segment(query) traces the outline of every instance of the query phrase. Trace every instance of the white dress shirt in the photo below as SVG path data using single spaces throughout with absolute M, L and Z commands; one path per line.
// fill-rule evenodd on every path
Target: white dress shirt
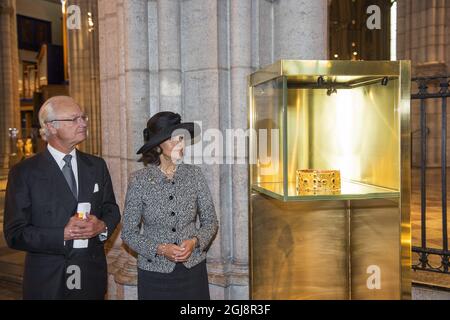
M 57 163 L 61 171 L 62 169 L 66 163 L 63 159 L 66 155 L 65 153 L 61 152 L 53 147 L 49 144 L 48 145 L 48 149 L 50 153 Z M 74 149 L 69 153 L 72 157 L 71 160 L 71 164 L 75 179 L 77 188 L 77 194 L 79 194 L 78 173 L 77 160 L 76 153 L 76 149 Z
M 63 159 L 66 155 L 65 153 L 61 152 L 53 147 L 52 147 L 49 143 L 47 147 L 50 153 L 57 163 L 61 171 L 62 171 L 62 169 L 66 163 Z M 77 194 L 79 194 L 78 174 L 78 170 L 76 153 L 76 149 L 74 149 L 68 154 L 72 155 L 71 162 L 71 164 L 75 179 L 77 188 Z M 101 241 L 105 241 L 107 237 L 108 233 L 108 230 L 98 235 Z M 65 240 L 64 243 L 65 245 Z

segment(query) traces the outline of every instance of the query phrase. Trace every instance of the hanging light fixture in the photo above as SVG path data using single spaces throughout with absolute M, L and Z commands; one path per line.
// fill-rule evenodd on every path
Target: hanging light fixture
M 89 25 L 88 31 L 91 32 L 94 30 L 94 24 L 92 16 L 92 13 L 90 12 L 87 13 L 88 17 L 88 27 Z

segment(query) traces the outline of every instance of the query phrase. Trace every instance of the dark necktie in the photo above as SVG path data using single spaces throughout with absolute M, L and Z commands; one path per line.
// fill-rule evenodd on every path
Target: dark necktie
M 72 169 L 71 162 L 72 155 L 68 155 L 64 156 L 63 160 L 65 164 L 62 169 L 63 174 L 75 198 L 77 199 L 77 189 L 75 177 Z

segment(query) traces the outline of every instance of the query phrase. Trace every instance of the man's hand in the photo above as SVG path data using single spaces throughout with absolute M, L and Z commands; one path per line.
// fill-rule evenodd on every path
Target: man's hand
M 81 220 L 75 216 L 71 218 L 65 228 L 64 233 L 64 240 L 81 239 L 89 239 L 95 237 L 101 233 L 106 231 L 106 227 L 105 223 L 97 218 L 96 216 L 91 214 L 86 220 Z
M 67 224 L 64 229 L 64 239 L 65 241 L 75 239 L 74 235 L 81 230 L 82 227 L 84 227 L 84 221 L 78 218 L 76 214 L 72 216 Z

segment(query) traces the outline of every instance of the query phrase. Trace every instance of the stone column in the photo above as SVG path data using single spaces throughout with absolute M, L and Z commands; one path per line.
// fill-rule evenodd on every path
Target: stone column
M 117 115 L 120 115 L 120 102 L 122 98 L 121 92 L 119 89 L 119 69 L 118 65 L 121 43 L 119 45 L 120 33 L 119 24 L 118 1 L 114 0 L 98 0 L 99 26 L 99 39 L 100 81 L 101 107 L 102 149 L 102 156 L 108 165 L 117 201 L 121 209 L 123 208 L 122 183 L 121 160 L 120 156 L 121 144 L 121 138 L 120 133 L 123 128 L 121 120 L 117 121 Z M 108 299 L 124 299 L 123 288 L 115 283 L 115 276 L 124 264 L 120 258 L 122 253 L 120 235 L 115 235 L 115 239 L 111 240 L 111 247 L 107 254 L 108 268 Z
M 0 2 L 0 69 L 2 70 L 0 73 L 0 168 L 8 168 L 9 164 L 10 145 L 9 136 L 9 128 L 14 127 L 20 129 L 20 108 L 18 86 L 18 68 L 19 70 L 18 53 L 17 34 L 16 17 L 15 0 L 5 0 Z
M 254 70 L 268 65 L 274 62 L 274 48 L 273 43 L 274 34 L 273 30 L 274 24 L 274 10 L 273 1 L 261 0 L 253 0 L 252 3 L 253 14 L 252 21 L 252 37 L 253 41 L 252 48 L 252 65 Z
M 145 126 L 149 111 L 149 86 L 147 1 L 101 0 L 99 4 L 100 36 L 100 60 L 102 115 L 102 132 L 103 156 L 107 162 L 110 169 L 117 199 L 122 210 L 124 203 L 129 174 L 139 168 L 136 152 L 142 143 L 142 131 Z M 118 230 L 108 256 L 109 268 L 109 299 L 133 299 L 137 298 L 136 285 L 136 259 L 129 251 L 124 248 L 120 239 L 120 230 Z
M 150 116 L 160 111 L 160 83 L 159 70 L 160 66 L 159 61 L 159 39 L 158 35 L 159 31 L 158 24 L 158 0 L 148 0 L 148 27 L 149 67 L 150 74 L 149 85 L 149 90 Z M 162 104 L 166 107 L 166 102 Z
M 219 17 L 226 18 L 221 9 L 226 10 L 226 2 L 214 1 L 193 0 L 182 2 L 181 7 L 181 46 L 182 50 L 181 61 L 183 72 L 182 76 L 183 116 L 184 121 L 201 121 L 203 134 L 207 129 L 220 129 L 220 86 L 226 79 L 220 78 L 219 61 L 226 63 L 219 52 L 221 32 L 226 32 L 226 27 L 219 30 L 219 26 L 226 26 L 220 24 Z M 194 160 L 203 160 L 201 166 L 206 177 L 213 197 L 217 215 L 220 222 L 220 229 L 208 253 L 208 268 L 210 280 L 211 295 L 212 299 L 224 298 L 224 291 L 222 287 L 226 286 L 225 271 L 221 251 L 229 245 L 228 241 L 222 242 L 224 228 L 222 221 L 223 216 L 221 210 L 223 202 L 231 205 L 223 198 L 220 166 L 216 163 L 207 165 L 204 162 L 212 163 L 212 159 L 208 157 L 204 158 L 199 157 Z M 223 51 L 227 48 L 225 41 Z
M 147 0 L 123 1 L 125 41 L 125 93 L 126 99 L 127 153 L 123 155 L 128 161 L 128 175 L 138 168 L 136 151 L 143 145 L 143 137 L 142 132 L 149 117 L 149 70 L 148 23 Z
M 450 2 L 445 0 L 425 1 L 398 0 L 397 27 L 397 58 L 411 60 L 413 77 L 422 76 L 436 76 L 450 74 Z M 427 140 L 427 166 L 438 168 L 441 164 L 441 101 L 437 99 L 431 99 L 426 102 L 427 126 L 429 133 Z M 412 162 L 414 166 L 419 166 L 421 157 L 420 116 L 420 106 L 418 101 L 412 101 L 411 110 L 412 148 Z M 434 92 L 439 91 L 439 82 L 429 84 L 428 92 Z M 412 87 L 413 92 L 418 92 L 414 83 Z M 450 154 L 450 148 L 448 144 L 446 153 Z
M 450 3 L 444 0 L 428 1 L 420 1 L 398 0 L 397 27 L 397 54 L 399 59 L 410 59 L 412 62 L 413 76 L 421 76 L 442 74 L 446 74 L 450 69 L 450 54 L 449 50 L 450 36 L 448 32 L 450 25 Z
M 158 41 L 159 75 L 160 103 L 160 110 L 169 111 L 180 113 L 182 108 L 181 101 L 181 83 L 180 28 L 180 0 L 157 1 Z
M 327 59 L 327 46 L 328 40 L 327 35 L 328 31 L 328 21 L 327 10 L 328 4 L 327 0 L 317 0 L 313 1 L 307 0 L 281 0 L 277 1 L 273 1 L 274 11 L 274 35 L 273 39 L 274 47 L 274 60 L 285 59 Z
M 231 102 L 230 106 L 231 122 L 231 129 L 241 129 L 246 131 L 248 126 L 247 120 L 248 116 L 247 95 L 247 77 L 252 71 L 252 51 L 251 47 L 252 41 L 252 0 L 231 0 L 230 5 L 230 64 Z M 245 154 L 240 154 L 236 144 L 231 169 L 231 181 L 223 181 L 223 183 L 229 183 L 232 187 L 231 201 L 232 205 L 232 233 L 233 237 L 230 242 L 232 251 L 232 263 L 230 273 L 234 275 L 231 280 L 229 298 L 248 298 L 248 263 L 249 259 L 248 236 L 248 160 Z
M 81 30 L 68 30 L 68 41 L 69 73 L 70 77 L 69 82 L 69 93 L 88 115 L 90 120 L 88 124 L 89 134 L 85 142 L 81 145 L 81 149 L 88 153 L 96 155 L 101 155 L 101 130 L 100 107 L 99 68 L 99 59 L 98 18 L 97 1 L 91 0 L 70 0 L 66 5 L 78 5 L 81 9 Z

